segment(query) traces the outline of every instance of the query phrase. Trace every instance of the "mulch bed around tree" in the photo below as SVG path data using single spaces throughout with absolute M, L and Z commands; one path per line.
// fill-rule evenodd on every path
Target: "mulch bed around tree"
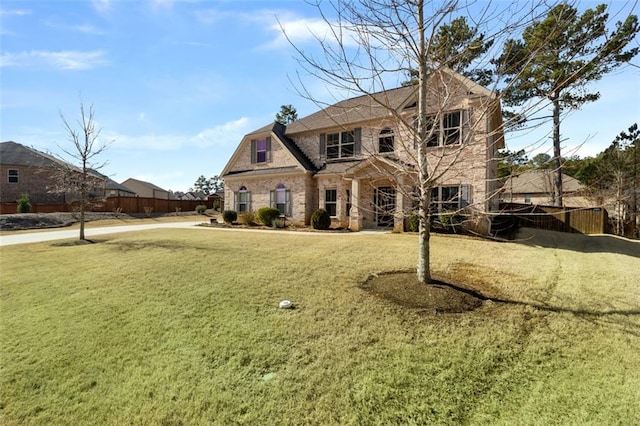
M 423 284 L 419 282 L 415 272 L 402 271 L 379 274 L 370 276 L 361 286 L 365 290 L 376 296 L 404 307 L 423 310 L 427 313 L 459 313 L 468 312 L 480 307 L 487 298 L 477 291 L 471 288 L 466 288 L 435 280 L 430 284 Z

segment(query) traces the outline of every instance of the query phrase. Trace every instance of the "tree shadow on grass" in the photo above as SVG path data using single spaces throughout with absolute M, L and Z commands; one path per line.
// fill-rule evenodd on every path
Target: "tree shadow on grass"
M 499 305 L 528 307 L 541 311 L 556 313 L 568 313 L 593 322 L 600 322 L 604 320 L 611 325 L 622 327 L 624 331 L 640 337 L 640 324 L 615 316 L 630 317 L 640 317 L 640 308 L 595 310 L 596 309 L 578 309 L 526 301 L 509 299 L 497 296 L 489 296 L 496 290 L 476 280 L 473 284 L 453 283 L 449 280 L 440 278 L 434 280 L 432 284 L 425 285 L 418 281 L 415 271 L 394 271 L 370 276 L 359 286 L 365 290 L 378 297 L 410 309 L 417 309 L 427 314 L 461 314 L 472 311 L 480 307 L 486 302 L 491 302 Z
M 640 240 L 633 240 L 613 235 L 589 235 L 574 233 L 567 233 L 527 228 L 521 228 L 518 233 L 516 238 L 516 242 L 534 247 L 556 248 L 587 253 L 615 253 L 635 257 L 640 257 Z

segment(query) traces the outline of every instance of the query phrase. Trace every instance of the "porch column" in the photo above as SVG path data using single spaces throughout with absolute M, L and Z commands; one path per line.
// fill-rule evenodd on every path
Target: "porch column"
M 351 183 L 351 208 L 350 215 L 349 228 L 353 231 L 360 231 L 362 228 L 362 218 L 359 207 L 360 201 L 360 179 L 354 178 Z

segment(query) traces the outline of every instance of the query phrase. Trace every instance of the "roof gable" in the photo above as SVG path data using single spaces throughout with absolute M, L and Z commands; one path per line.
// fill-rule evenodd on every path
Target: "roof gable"
M 279 122 L 274 122 L 270 124 L 250 133 L 245 136 L 234 152 L 232 156 L 221 173 L 222 176 L 226 176 L 232 173 L 231 171 L 238 160 L 242 152 L 246 150 L 251 140 L 261 136 L 271 136 L 272 140 L 284 147 L 287 152 L 291 154 L 297 165 L 306 171 L 316 172 L 316 168 L 312 161 L 306 155 L 285 133 L 287 127 Z

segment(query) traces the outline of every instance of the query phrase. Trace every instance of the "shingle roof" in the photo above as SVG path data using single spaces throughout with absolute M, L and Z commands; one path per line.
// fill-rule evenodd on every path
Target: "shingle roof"
M 512 193 L 532 194 L 541 193 L 550 193 L 552 190 L 553 174 L 553 170 L 539 169 L 537 170 L 529 170 L 519 175 L 509 177 L 503 186 L 505 192 Z M 562 175 L 563 183 L 563 193 L 571 193 L 579 191 L 583 189 L 583 185 L 573 177 L 564 174 Z
M 142 186 L 159 191 L 168 192 L 168 191 L 154 184 L 136 179 L 132 178 L 130 178 L 122 182 L 122 185 L 126 186 L 128 182 Z
M 407 101 L 416 92 L 416 86 L 407 86 L 367 95 L 360 96 L 344 100 L 303 118 L 288 125 L 286 131 L 287 134 L 293 134 L 307 131 L 346 125 L 373 119 L 383 118 L 389 115 L 389 108 L 398 109 L 404 105 Z M 383 107 L 381 104 L 388 105 Z
M 258 175 L 275 174 L 291 172 L 299 171 L 299 168 L 296 166 L 289 166 L 285 167 L 269 168 L 265 169 L 253 170 L 233 171 L 226 174 L 225 177 L 248 176 Z
M 115 181 L 109 177 L 93 169 L 87 170 L 91 173 L 104 179 L 105 183 L 105 189 L 110 190 L 117 190 L 121 192 L 125 192 L 135 194 L 135 191 L 134 191 L 119 183 Z
M 65 164 L 64 162 L 50 155 L 12 141 L 9 141 L 0 143 L 0 164 L 22 166 L 45 167 L 52 167 Z

